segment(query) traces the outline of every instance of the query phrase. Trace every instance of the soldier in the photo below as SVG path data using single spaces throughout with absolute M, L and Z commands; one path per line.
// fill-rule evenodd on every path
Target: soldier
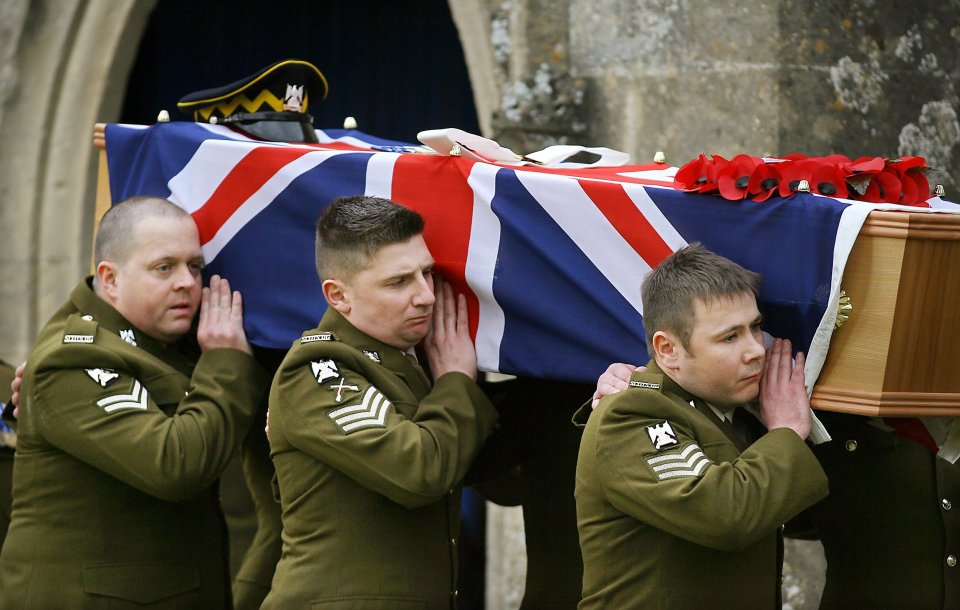
M 224 279 L 212 276 L 209 288 L 201 288 L 202 257 L 197 229 L 190 215 L 165 199 L 139 196 L 116 205 L 104 215 L 95 244 L 96 273 L 77 284 L 68 301 L 43 328 L 28 359 L 21 388 L 12 521 L 0 559 L 0 608 L 88 608 L 114 604 L 156 608 L 230 608 L 225 529 L 217 498 L 217 477 L 239 446 L 270 379 L 253 359 L 242 328 L 242 302 Z M 189 340 L 199 305 L 200 313 L 195 335 L 202 355 Z
M 813 446 L 814 453 L 828 477 L 832 493 L 787 524 L 787 536 L 820 538 L 827 559 L 826 582 L 819 605 L 820 609 L 887 608 L 953 609 L 960 603 L 960 576 L 956 543 L 960 517 L 952 504 L 960 494 L 960 466 L 937 455 L 953 423 L 949 418 L 879 418 L 821 411 L 818 416 L 834 440 Z M 615 362 L 599 379 L 593 404 L 601 397 L 627 389 L 634 366 Z
M 325 75 L 310 62 L 296 59 L 284 59 L 230 84 L 189 93 L 178 102 L 178 109 L 197 122 L 225 125 L 259 139 L 268 141 L 317 143 L 318 139 L 309 110 L 326 98 L 329 88 Z M 232 535 L 233 551 L 237 552 L 248 542 L 233 583 L 233 601 L 236 610 L 254 610 L 260 607 L 268 592 L 281 551 L 281 530 L 280 507 L 274 497 L 271 483 L 274 473 L 266 436 L 262 433 L 267 407 L 265 403 L 257 410 L 254 427 L 242 445 L 240 456 L 247 489 L 224 489 L 224 505 Z M 256 359 L 271 372 L 275 372 L 286 351 L 258 348 L 255 352 Z M 256 525 L 251 541 L 243 537 L 240 525 L 248 522 L 243 491 L 248 492 L 254 508 Z
M 578 526 L 584 563 L 582 608 L 779 608 L 781 524 L 828 494 L 826 477 L 804 440 L 810 430 L 810 410 L 803 384 L 802 355 L 792 370 L 789 342 L 778 340 L 765 359 L 756 295 L 760 277 L 694 243 L 670 256 L 647 276 L 641 288 L 648 352 L 654 356 L 645 371 L 632 374 L 628 389 L 600 401 L 595 411 L 585 404 L 577 420 L 588 417 L 579 452 L 576 481 Z M 761 393 L 761 416 L 770 431 L 750 445 L 735 430 L 733 419 Z
M 466 299 L 432 276 L 433 259 L 422 237 L 423 220 L 418 213 L 378 197 L 349 197 L 336 200 L 317 221 L 316 263 L 328 307 L 317 329 L 305 332 L 293 345 L 275 377 L 270 396 L 270 442 L 282 506 L 283 552 L 264 608 L 300 608 L 315 603 L 331 609 L 419 607 L 455 608 L 456 561 L 461 479 L 497 420 L 495 409 L 476 382 L 476 356 L 467 325 Z M 432 384 L 416 360 L 413 347 L 421 342 L 434 377 Z

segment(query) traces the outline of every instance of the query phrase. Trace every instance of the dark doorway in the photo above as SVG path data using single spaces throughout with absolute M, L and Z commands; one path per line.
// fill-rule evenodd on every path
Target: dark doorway
M 394 2 L 387 0 L 286 0 L 277 3 L 248 0 L 160 0 L 150 18 L 130 77 L 120 122 L 152 125 L 161 109 L 168 110 L 172 120 L 190 120 L 175 109 L 178 99 L 192 92 L 229 84 L 282 59 L 301 59 L 313 63 L 326 76 L 331 90 L 326 100 L 309 107 L 316 128 L 340 128 L 346 115 L 355 117 L 360 130 L 380 137 L 415 142 L 418 131 L 444 127 L 456 127 L 472 133 L 480 133 L 461 45 L 446 0 L 409 0 Z

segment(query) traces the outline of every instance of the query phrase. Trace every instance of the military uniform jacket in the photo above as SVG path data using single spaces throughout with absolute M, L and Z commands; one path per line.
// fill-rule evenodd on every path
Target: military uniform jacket
M 174 346 L 164 346 L 139 331 L 93 293 L 87 282 L 81 282 L 39 335 L 25 372 L 14 474 L 14 500 L 11 525 L 0 559 L 0 608 L 225 608 L 230 606 L 225 530 L 214 483 L 243 438 L 270 379 L 254 359 L 235 349 L 208 350 L 197 361 Z
M 646 372 L 633 374 L 629 389 L 604 399 L 591 415 L 588 403 L 577 416 L 589 415 L 581 442 L 576 475 L 576 498 L 580 541 L 584 563 L 583 598 L 578 608 L 708 609 L 755 609 L 779 607 L 780 525 L 827 494 L 827 479 L 807 445 L 791 429 L 773 429 L 747 448 L 728 423 L 723 425 L 705 402 L 681 389 L 651 361 Z
M 820 416 L 834 440 L 815 446 L 814 452 L 830 479 L 831 495 L 807 511 L 820 536 L 827 561 L 826 584 L 820 608 L 827 609 L 884 608 L 913 609 L 960 609 L 960 464 L 951 464 L 919 444 L 897 436 L 867 417 L 821 412 Z
M 477 384 L 463 373 L 445 373 L 432 386 L 400 350 L 382 343 L 357 330 L 335 310 L 329 307 L 317 329 L 304 334 L 292 347 L 274 379 L 269 400 L 271 454 L 276 467 L 283 522 L 283 549 L 271 590 L 262 608 L 387 609 L 434 609 L 455 607 L 456 560 L 461 480 L 496 421 L 496 411 Z

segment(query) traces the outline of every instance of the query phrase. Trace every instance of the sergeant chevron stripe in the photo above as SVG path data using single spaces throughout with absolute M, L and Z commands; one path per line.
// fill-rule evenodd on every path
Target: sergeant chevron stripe
M 710 459 L 705 456 L 699 446 L 695 444 L 691 444 L 679 452 L 664 453 L 653 457 L 645 458 L 646 461 L 660 480 L 686 476 L 699 476 L 708 465 L 712 463 Z
M 148 394 L 146 388 L 142 387 L 141 383 L 135 379 L 133 388 L 129 394 L 116 395 L 107 397 L 97 401 L 97 405 L 103 408 L 107 413 L 111 413 L 117 410 L 131 408 L 147 410 Z
M 348 433 L 364 427 L 385 427 L 384 423 L 387 412 L 391 404 L 388 399 L 374 387 L 372 386 L 366 390 L 360 403 L 355 405 L 346 406 L 330 412 L 329 416 L 343 431 Z

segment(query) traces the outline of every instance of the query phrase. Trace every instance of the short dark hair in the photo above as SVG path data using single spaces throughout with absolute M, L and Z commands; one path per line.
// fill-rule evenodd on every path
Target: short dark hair
M 106 260 L 117 262 L 125 262 L 136 246 L 136 229 L 140 222 L 148 218 L 167 217 L 190 217 L 189 213 L 170 201 L 159 196 L 134 196 L 120 202 L 108 209 L 101 219 L 97 231 L 94 248 L 94 265 Z
M 648 274 L 642 283 L 641 292 L 646 340 L 649 356 L 654 357 L 652 341 L 654 333 L 658 331 L 669 331 L 676 335 L 684 348 L 688 349 L 694 323 L 695 301 L 706 303 L 724 297 L 733 297 L 744 294 L 752 294 L 755 298 L 759 292 L 760 275 L 744 268 L 731 260 L 710 251 L 699 243 L 692 243 L 670 255 Z
M 368 267 L 376 253 L 383 246 L 404 242 L 422 233 L 425 225 L 423 217 L 415 211 L 383 198 L 370 196 L 350 196 L 337 199 L 321 214 L 316 223 L 316 268 L 321 281 L 329 279 L 350 277 L 355 273 Z

